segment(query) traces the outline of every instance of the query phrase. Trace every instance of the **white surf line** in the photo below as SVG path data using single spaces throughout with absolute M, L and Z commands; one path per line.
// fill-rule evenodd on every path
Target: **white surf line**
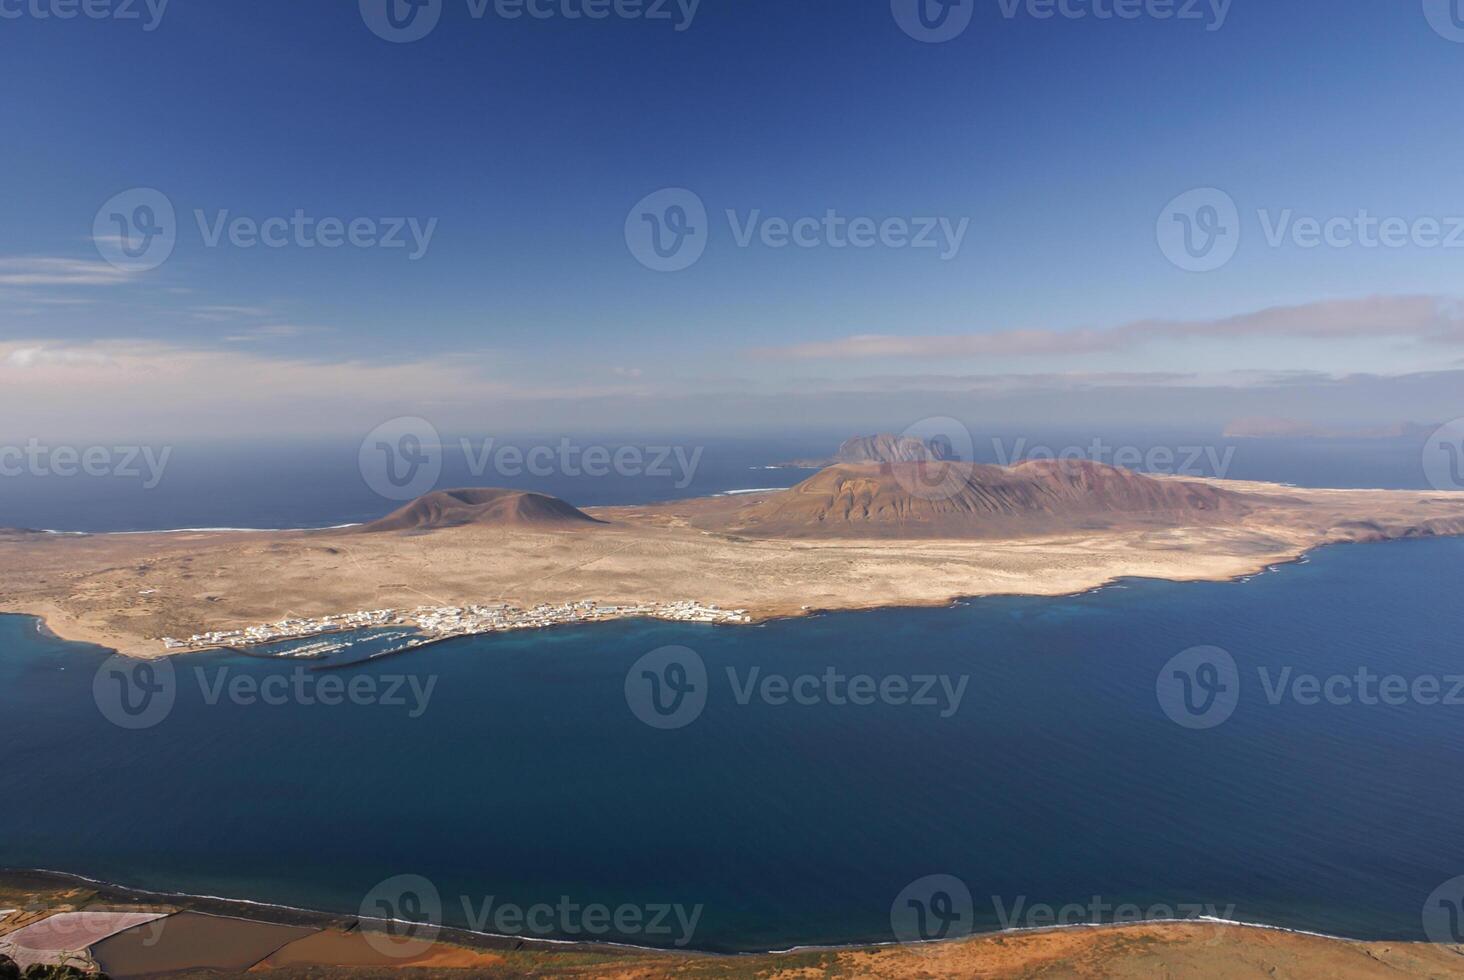
M 113 536 L 159 534 L 204 533 L 277 533 L 332 530 L 363 526 L 360 522 L 318 527 L 273 528 L 200 527 L 150 530 L 116 531 L 100 531 L 94 532 L 41 529 L 39 533 L 66 536 Z
M 414 926 L 428 926 L 472 936 L 571 946 L 611 946 L 649 952 L 674 954 L 692 952 L 725 957 L 771 955 L 808 951 L 838 951 L 889 947 L 946 945 L 987 937 L 1053 932 L 1077 929 L 1119 929 L 1135 926 L 1198 923 L 1254 929 L 1305 936 L 1345 943 L 1363 945 L 1381 942 L 1399 942 L 1417 945 L 1433 945 L 1424 940 L 1388 940 L 1355 938 L 1258 922 L 1204 915 L 1187 918 L 1145 918 L 1121 922 L 1075 923 L 1015 927 L 977 931 L 961 937 L 914 942 L 872 941 L 825 945 L 796 945 L 791 947 L 723 954 L 694 949 L 647 946 L 604 940 L 567 940 L 485 932 L 443 923 L 432 924 L 399 919 L 368 916 L 355 913 L 323 910 L 247 899 L 180 892 L 152 891 L 69 872 L 37 868 L 33 869 L 3 869 L 16 873 L 30 871 L 113 888 L 147 897 L 193 899 L 222 902 L 324 916 L 351 917 L 370 923 L 395 923 Z
M 774 487 L 772 488 L 762 488 L 740 489 L 723 491 L 713 495 L 715 496 L 727 496 L 762 493 L 780 492 L 789 488 L 783 487 Z
M 1264 923 L 1202 915 L 1188 918 L 1152 918 L 1128 920 L 1121 922 L 1088 922 L 1016 927 L 976 931 L 962 937 L 911 942 L 889 941 L 831 945 L 799 945 L 752 955 L 772 955 L 798 952 L 856 950 L 863 948 L 913 946 L 936 946 L 963 942 L 988 937 L 1022 934 L 1037 934 L 1078 929 L 1109 930 L 1148 925 L 1204 924 L 1252 929 L 1306 936 L 1344 943 L 1363 945 L 1393 940 L 1360 939 Z M 1401 940 L 1397 942 L 1421 945 L 1430 945 L 1426 940 Z

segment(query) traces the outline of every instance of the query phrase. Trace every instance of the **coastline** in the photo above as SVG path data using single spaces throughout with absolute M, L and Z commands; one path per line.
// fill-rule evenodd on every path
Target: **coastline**
M 609 941 L 547 938 L 488 932 L 444 924 L 438 928 L 447 941 L 540 946 L 546 949 L 621 950 L 659 954 L 731 959 L 813 952 L 843 952 L 868 949 L 939 946 L 975 939 L 1044 934 L 1074 930 L 1112 930 L 1135 926 L 1163 926 L 1181 924 L 1202 924 L 1272 932 L 1361 945 L 1383 942 L 1415 942 L 1387 937 L 1346 936 L 1264 922 L 1201 915 L 1190 917 L 1128 919 L 1121 922 L 1079 922 L 975 930 L 967 936 L 911 942 L 876 939 L 824 944 L 816 942 L 729 952 L 689 947 L 682 949 Z M 17 882 L 32 880 L 43 883 L 94 888 L 100 893 L 145 905 L 190 908 L 247 920 L 261 921 L 286 924 L 330 924 L 347 919 L 407 926 L 417 924 L 408 920 L 359 916 L 357 912 L 324 910 L 244 898 L 142 888 L 72 872 L 51 869 L 0 867 L 0 887 L 13 888 Z
M 273 905 L 135 890 L 61 872 L 0 871 L 0 902 L 25 910 L 0 917 L 0 939 L 56 913 L 93 911 L 112 915 L 138 910 L 161 916 L 144 945 L 176 971 L 180 949 L 188 951 L 189 916 L 206 918 L 217 943 L 265 929 L 293 931 L 292 942 L 256 951 L 242 969 L 290 977 L 396 976 L 406 969 L 423 976 L 494 976 L 593 977 L 597 980 L 669 980 L 674 977 L 833 976 L 960 978 L 975 976 L 1031 977 L 1066 976 L 1145 977 L 1157 975 L 1237 978 L 1261 975 L 1304 975 L 1358 978 L 1434 977 L 1458 973 L 1464 948 L 1407 941 L 1362 940 L 1276 926 L 1210 917 L 1017 927 L 919 943 L 859 943 L 731 953 L 666 949 L 603 942 L 502 936 L 448 928 L 418 933 L 425 946 L 396 959 L 370 939 L 387 921 Z M 112 955 L 105 940 L 85 953 L 106 965 Z M 197 966 L 212 953 L 192 948 Z M 168 928 L 169 921 L 181 922 L 181 933 Z
M 1048 598 L 1068 598 L 1098 592 L 1129 581 L 1198 582 L 1241 584 L 1293 564 L 1305 563 L 1310 553 L 1327 548 L 1360 543 L 1387 543 L 1341 540 L 1322 543 L 1288 557 L 1269 557 L 1232 572 L 1166 576 L 1152 576 L 1117 573 L 1089 584 L 1058 591 L 987 591 L 952 594 L 930 598 L 820 606 L 801 605 L 796 609 L 762 610 L 748 607 L 745 619 L 685 624 L 723 627 L 761 626 L 774 622 L 833 614 L 905 609 L 920 610 L 948 608 L 956 604 L 985 599 L 1017 597 Z M 61 642 L 99 647 L 109 653 L 143 660 L 225 652 L 248 653 L 247 648 L 230 645 L 201 646 L 182 649 L 128 649 L 132 645 L 118 642 L 114 634 L 92 628 L 54 606 L 47 612 L 0 607 L 0 615 L 14 615 L 36 620 L 38 632 Z M 578 626 L 591 627 L 613 622 L 635 621 L 678 622 L 671 619 L 639 615 L 588 621 L 554 623 L 537 629 L 558 629 Z M 521 632 L 525 629 L 480 632 L 429 638 L 432 644 L 498 632 Z M 57 629 L 53 619 L 64 618 L 66 625 Z M 347 628 L 331 632 L 348 634 Z M 309 637 L 333 635 L 324 632 Z
M 1101 591 L 1129 581 L 1198 582 L 1243 584 L 1259 576 L 1275 572 L 1290 565 L 1306 563 L 1313 553 L 1330 547 L 1429 539 L 1421 537 L 1401 537 L 1372 540 L 1341 539 L 1324 541 L 1289 554 L 1258 556 L 1251 560 L 1234 560 L 1227 556 L 1224 563 L 1236 566 L 1222 570 L 1162 575 L 1146 575 L 1117 571 L 1100 578 L 1053 590 L 1027 589 L 956 592 L 925 598 L 856 601 L 832 605 L 783 604 L 770 608 L 747 607 L 744 619 L 695 624 L 715 626 L 759 626 L 773 622 L 840 613 L 906 609 L 938 609 L 976 600 L 1008 597 L 1067 598 Z M 12 608 L 0 597 L 0 615 L 15 615 L 34 619 L 41 633 L 58 641 L 98 647 L 110 653 L 143 660 L 223 652 L 249 652 L 240 646 L 222 645 L 168 649 L 160 643 L 139 647 L 106 630 L 96 629 L 49 603 L 44 610 Z M 629 616 L 590 621 L 556 623 L 535 628 L 549 629 L 642 619 L 664 622 L 677 622 L 652 616 Z M 501 632 L 518 632 L 522 629 L 482 632 L 429 638 L 431 643 Z

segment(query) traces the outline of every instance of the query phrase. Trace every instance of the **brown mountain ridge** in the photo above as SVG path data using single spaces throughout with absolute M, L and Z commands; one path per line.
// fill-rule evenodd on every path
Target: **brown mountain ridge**
M 499 488 L 470 488 L 435 491 L 414 500 L 383 518 L 352 530 L 358 533 L 427 531 L 468 526 L 535 528 L 575 528 L 603 523 L 561 499 L 543 494 Z
M 838 464 L 825 469 L 788 490 L 757 501 L 728 516 L 731 531 L 762 536 L 869 535 L 882 537 L 959 538 L 1140 523 L 1213 523 L 1239 519 L 1251 510 L 1241 495 L 1206 483 L 1148 476 L 1126 469 L 1084 460 L 1036 460 L 1009 467 L 955 462 Z

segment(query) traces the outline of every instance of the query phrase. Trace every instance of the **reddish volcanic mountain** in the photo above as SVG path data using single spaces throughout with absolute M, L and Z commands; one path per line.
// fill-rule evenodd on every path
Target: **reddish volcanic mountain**
M 1249 509 L 1238 494 L 1204 483 L 1153 477 L 1093 461 L 1028 461 L 1012 467 L 952 462 L 834 465 L 785 492 L 751 503 L 730 517 L 728 529 L 745 534 L 776 536 L 978 537 L 1001 534 L 1147 524 L 1212 523 L 1242 516 Z
M 423 531 L 472 525 L 481 526 L 547 528 L 555 527 L 570 528 L 604 523 L 593 518 L 559 498 L 536 493 L 494 488 L 475 488 L 437 491 L 424 495 L 385 517 L 355 530 L 366 533 L 393 531 Z

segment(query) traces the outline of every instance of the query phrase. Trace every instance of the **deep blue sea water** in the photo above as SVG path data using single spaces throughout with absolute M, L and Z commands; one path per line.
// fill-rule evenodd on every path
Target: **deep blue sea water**
M 1209 904 L 1233 918 L 1358 937 L 1422 938 L 1421 910 L 1433 889 L 1464 871 L 1464 704 L 1269 704 L 1258 670 L 1352 676 L 1361 668 L 1411 679 L 1464 672 L 1456 585 L 1464 574 L 1464 540 L 1340 546 L 1242 583 L 1131 582 L 1075 598 L 983 598 L 945 609 L 856 612 L 747 628 L 633 622 L 459 640 L 341 672 L 344 678 L 407 674 L 438 685 L 419 718 L 390 705 L 208 703 L 200 681 L 289 675 L 300 666 L 219 653 L 176 659 L 177 701 L 154 728 L 118 729 L 99 711 L 92 684 L 106 653 L 45 637 L 27 617 L 0 617 L 0 865 L 53 868 L 152 889 L 221 895 L 354 913 L 376 883 L 399 874 L 425 875 L 441 892 L 448 920 L 464 924 L 458 896 L 501 901 L 703 905 L 691 946 L 722 951 L 891 939 L 890 905 L 909 883 L 928 874 L 955 875 L 971 889 L 979 928 L 1000 926 L 999 909 L 1043 903 Z M 788 674 L 966 675 L 969 687 L 954 715 L 911 704 L 738 704 L 724 671 Z M 710 672 L 705 711 L 684 729 L 658 730 L 641 722 L 626 703 L 625 676 L 642 654 L 671 643 L 694 649 Z M 1176 725 L 1160 707 L 1155 680 L 1176 653 L 1202 644 L 1225 648 L 1239 667 L 1239 703 L 1227 721 L 1207 730 Z

